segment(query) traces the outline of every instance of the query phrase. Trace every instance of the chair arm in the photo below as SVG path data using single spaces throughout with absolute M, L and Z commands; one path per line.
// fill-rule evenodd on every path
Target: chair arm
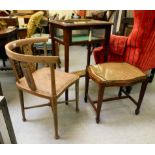
M 123 55 L 125 50 L 126 45 L 128 37 L 124 36 L 111 35 L 110 38 L 110 44 L 109 49 L 110 47 L 110 52 L 120 55 Z
M 128 37 L 124 36 L 121 36 L 111 35 L 110 38 L 109 46 L 108 57 L 109 58 L 109 56 L 113 54 L 114 55 L 119 56 L 120 60 L 123 59 L 123 56 L 125 49 Z M 98 65 L 98 63 L 103 63 L 104 61 L 104 54 L 103 54 L 105 50 L 104 44 L 103 46 L 98 47 L 93 50 L 94 57 L 95 61 Z M 107 60 L 109 61 L 109 59 Z

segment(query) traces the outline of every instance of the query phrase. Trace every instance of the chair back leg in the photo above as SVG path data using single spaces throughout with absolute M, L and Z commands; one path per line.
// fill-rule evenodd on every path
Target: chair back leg
M 123 87 L 121 86 L 118 93 L 118 97 L 121 97 L 122 95 L 122 93 Z
M 150 78 L 149 82 L 152 82 L 154 78 L 155 70 L 155 68 L 151 70 L 151 73 L 149 78 Z
M 77 80 L 75 84 L 75 88 L 76 92 L 75 90 L 76 103 L 76 111 L 79 112 L 79 106 L 78 108 L 79 98 L 79 80 Z

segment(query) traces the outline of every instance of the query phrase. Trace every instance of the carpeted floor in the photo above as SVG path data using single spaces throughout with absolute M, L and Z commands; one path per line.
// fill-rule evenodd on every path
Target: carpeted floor
M 154 102 L 155 98 L 155 82 L 149 84 L 146 94 L 143 101 L 140 114 L 137 116 L 134 114 L 135 106 L 132 102 L 127 99 L 125 100 L 108 102 L 103 104 L 102 109 L 101 116 L 101 120 L 100 124 L 96 124 L 95 119 L 95 114 L 90 104 L 84 102 L 84 78 L 80 78 L 80 99 L 79 104 L 80 108 L 80 112 L 78 113 L 75 112 L 75 104 L 71 103 L 67 106 L 64 104 L 58 106 L 59 129 L 60 139 L 56 140 L 54 139 L 53 124 L 53 119 L 51 109 L 48 107 L 37 108 L 26 111 L 27 122 L 22 122 L 21 112 L 19 102 L 18 93 L 15 84 L 15 79 L 12 71 L 1 71 L 0 81 L 1 81 L 4 94 L 7 100 L 10 114 L 18 143 L 31 143 L 29 144 L 38 143 L 46 144 L 59 143 L 65 144 L 82 143 L 109 143 L 107 144 L 116 143 L 155 143 L 155 106 Z M 86 64 L 86 46 L 71 46 L 70 49 L 70 71 L 74 71 L 80 69 L 84 69 Z M 37 104 L 45 102 L 48 102 L 45 100 L 25 93 L 25 104 Z M 118 93 L 118 88 L 109 88 L 105 92 L 106 96 L 111 96 Z M 95 84 L 91 82 L 90 88 L 90 92 L 95 98 L 97 88 Z M 133 89 L 132 94 L 137 97 L 140 86 L 136 85 Z M 74 98 L 74 88 L 71 88 L 69 92 L 70 98 Z M 60 53 L 62 64 L 62 70 L 63 68 L 63 47 Z M 63 95 L 60 99 L 63 99 Z

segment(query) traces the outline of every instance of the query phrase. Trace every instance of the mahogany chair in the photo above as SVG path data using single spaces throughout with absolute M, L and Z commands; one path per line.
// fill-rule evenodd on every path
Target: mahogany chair
M 142 102 L 148 82 L 151 80 L 148 71 L 155 68 L 155 11 L 149 10 L 138 10 L 134 12 L 134 23 L 132 31 L 128 37 L 124 36 L 119 36 L 111 35 L 108 53 L 108 56 L 106 57 L 106 52 L 103 46 L 98 48 L 94 49 L 95 62 L 98 64 L 89 66 L 87 69 L 86 87 L 85 92 L 85 100 L 87 103 L 87 98 L 88 98 L 94 109 L 96 113 L 96 122 L 99 123 L 100 119 L 100 113 L 103 101 L 110 101 L 120 99 L 129 98 L 136 106 L 135 115 L 139 114 Z M 92 79 L 96 83 L 97 83 L 99 88 L 98 93 L 98 97 L 97 101 L 93 101 L 88 94 L 89 83 L 89 79 Z M 131 97 L 129 93 L 123 87 L 131 86 L 138 83 L 142 83 L 139 95 L 138 101 Z M 104 91 L 105 87 L 120 87 L 119 93 L 116 97 L 108 99 L 103 99 Z M 123 92 L 126 96 L 121 96 Z M 153 74 L 154 69 L 150 74 Z
M 50 106 L 53 112 L 54 125 L 55 131 L 55 138 L 57 139 L 59 138 L 58 131 L 58 126 L 57 109 L 58 99 L 63 93 L 66 90 L 72 85 L 75 84 L 75 96 L 76 100 L 71 100 L 68 102 L 75 101 L 76 103 L 76 111 L 79 111 L 78 105 L 79 91 L 79 76 L 75 75 L 75 74 L 63 72 L 59 70 L 54 69 L 59 60 L 59 56 L 43 56 L 33 55 L 32 47 L 34 43 L 43 42 L 45 42 L 49 39 L 46 37 L 42 37 L 38 38 L 29 38 L 18 40 L 13 41 L 9 43 L 5 46 L 6 52 L 9 58 L 15 74 L 16 76 L 16 85 L 19 91 L 20 102 L 22 111 L 23 121 L 26 121 L 25 112 L 26 109 L 45 106 Z M 36 96 L 38 96 L 49 100 L 48 104 L 25 107 L 24 104 L 23 92 L 26 92 Z M 65 103 L 68 101 L 63 101 L 65 102 L 61 102 L 61 103 Z M 35 66 L 39 63 L 38 67 Z M 45 67 L 45 66 L 49 66 L 50 67 Z M 40 65 L 43 64 L 45 65 Z

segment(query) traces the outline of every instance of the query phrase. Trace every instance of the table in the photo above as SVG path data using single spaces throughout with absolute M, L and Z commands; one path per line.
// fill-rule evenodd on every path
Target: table
M 110 36 L 112 22 L 103 21 L 88 19 L 69 19 L 71 20 L 55 21 L 56 20 L 49 21 L 50 32 L 52 43 L 52 49 L 53 55 L 56 55 L 55 48 L 55 42 L 57 42 L 64 45 L 64 51 L 65 57 L 64 55 L 65 72 L 69 72 L 69 46 L 71 45 L 75 45 L 84 44 L 84 43 L 88 45 L 87 64 L 88 66 L 90 62 L 90 54 L 91 44 L 96 42 L 104 43 L 105 45 L 106 50 L 107 50 Z M 93 29 L 104 29 L 105 31 L 105 36 L 101 37 L 92 36 L 91 33 Z M 87 34 L 83 35 L 73 35 L 72 31 L 74 30 L 87 30 L 88 32 Z M 56 29 L 61 29 L 63 33 L 63 35 L 57 35 L 56 31 L 58 30 Z M 105 51 L 105 59 L 107 58 L 107 54 Z
M 55 42 L 57 42 L 64 45 L 64 56 L 65 72 L 69 72 L 69 46 L 72 45 L 86 44 L 88 45 L 87 56 L 87 67 L 90 63 L 91 49 L 91 45 L 94 43 L 99 43 L 105 44 L 105 51 L 108 51 L 108 47 L 110 36 L 112 22 L 103 21 L 88 19 L 71 19 L 69 20 L 61 20 L 57 21 L 55 20 L 49 21 L 50 34 L 52 45 L 52 49 L 53 55 L 56 55 L 56 51 Z M 105 31 L 105 36 L 99 37 L 93 36 L 92 34 L 92 30 L 94 29 L 104 29 Z M 73 32 L 73 30 L 87 30 L 88 33 L 83 35 L 75 35 L 71 32 Z M 68 101 L 68 90 L 66 90 L 65 95 L 65 100 Z M 62 35 L 57 34 L 57 29 L 59 29 L 61 30 L 63 34 Z M 105 62 L 107 58 L 107 52 L 105 52 L 104 54 Z
M 14 131 L 11 120 L 10 115 L 8 109 L 6 100 L 4 96 L 0 96 L 0 108 L 2 111 L 4 117 L 5 123 L 7 128 L 11 143 L 14 144 L 16 144 L 17 143 Z M 0 134 L 0 143 L 3 143 L 3 141 L 1 133 Z
M 4 20 L 2 21 L 6 22 L 7 26 L 13 26 L 17 27 L 18 25 L 18 18 L 15 16 L 0 16 L 0 20 Z
M 7 43 L 13 40 L 17 39 L 17 29 L 14 27 L 9 27 L 11 28 L 7 28 L 3 30 L 0 30 L 0 58 L 2 59 L 3 63 L 3 67 L 0 68 L 0 70 L 8 70 L 12 68 L 8 67 L 7 68 L 5 61 L 7 60 L 7 56 L 5 51 L 5 47 L 4 47 L 6 43 Z

